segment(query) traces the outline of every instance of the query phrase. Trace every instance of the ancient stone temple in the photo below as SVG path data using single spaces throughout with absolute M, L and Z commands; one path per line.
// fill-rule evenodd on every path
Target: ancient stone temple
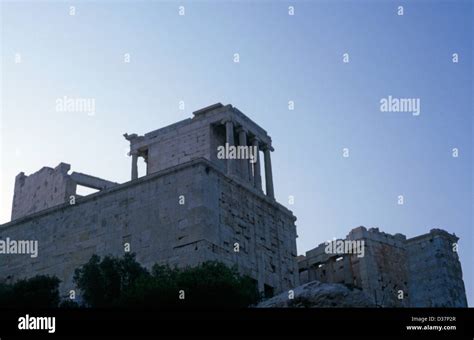
M 362 289 L 372 300 L 375 305 L 390 307 L 467 307 L 467 302 L 460 261 L 457 252 L 458 237 L 440 229 L 432 229 L 429 233 L 408 239 L 402 234 L 391 235 L 380 231 L 376 228 L 367 229 L 363 227 L 359 227 L 350 231 L 345 240 L 333 240 L 322 244 L 299 257 L 300 282 L 305 283 L 315 280 L 327 283 L 342 283 L 348 286 Z
M 240 272 L 254 278 L 260 290 L 268 295 L 297 286 L 299 282 L 297 262 L 295 215 L 275 200 L 271 161 L 272 141 L 267 132 L 231 105 L 216 104 L 193 113 L 193 117 L 143 135 L 125 134 L 125 138 L 130 142 L 131 180 L 121 184 L 75 172 L 69 173 L 70 165 L 62 163 L 55 168 L 45 168 L 28 176 L 21 172 L 16 179 L 11 222 L 0 226 L 0 240 L 38 240 L 38 257 L 32 257 L 26 254 L 0 254 L 0 278 L 11 280 L 42 274 L 56 275 L 62 280 L 61 293 L 65 294 L 74 287 L 72 280 L 74 269 L 87 262 L 92 254 L 122 256 L 127 247 L 137 255 L 137 260 L 147 267 L 157 263 L 181 266 L 192 266 L 208 260 L 218 260 L 230 265 L 236 265 Z M 77 185 L 94 188 L 100 191 L 83 197 L 76 194 Z M 139 177 L 137 163 L 139 156 L 146 160 L 146 175 Z M 237 149 L 219 158 L 218 148 L 224 146 Z M 256 150 L 253 157 L 235 157 L 252 154 L 251 150 Z M 266 185 L 262 189 L 262 176 Z

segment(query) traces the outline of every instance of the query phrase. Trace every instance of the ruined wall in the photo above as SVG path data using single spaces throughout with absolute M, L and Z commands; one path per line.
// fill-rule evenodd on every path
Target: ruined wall
M 296 257 L 296 234 L 292 214 L 269 203 L 263 195 L 256 197 L 238 184 L 231 181 L 207 161 L 200 159 L 78 199 L 75 205 L 63 204 L 0 226 L 0 239 L 38 240 L 39 245 L 38 258 L 32 258 L 28 255 L 0 255 L 0 277 L 14 280 L 39 274 L 57 275 L 62 281 L 60 294 L 66 294 L 72 287 L 73 270 L 88 261 L 92 254 L 122 256 L 124 252 L 124 243 L 130 243 L 132 252 L 136 252 L 138 261 L 148 267 L 156 263 L 166 263 L 179 266 L 192 266 L 207 260 L 221 260 L 229 264 L 237 264 L 240 271 L 265 282 L 259 282 L 260 288 L 266 283 L 276 288 L 284 286 L 274 272 L 264 273 L 273 264 L 278 273 L 283 273 L 283 282 L 297 282 Z M 234 240 L 240 241 L 243 246 L 238 254 L 234 252 Z M 184 196 L 184 205 L 179 204 L 181 194 Z M 257 236 L 266 239 L 256 243 Z
M 359 286 L 360 282 L 355 282 L 357 281 L 353 274 L 359 273 L 358 265 L 359 261 L 356 255 L 330 253 L 326 252 L 326 244 L 324 243 L 307 252 L 305 257 L 300 258 L 300 266 L 305 269 L 301 271 L 300 279 L 301 283 L 306 283 L 315 280 L 326 283 L 343 283 L 349 285 Z
M 458 238 L 442 230 L 436 229 L 432 229 L 429 233 L 408 240 L 407 245 L 409 269 L 411 278 L 409 287 L 413 307 L 467 307 L 467 303 L 464 284 L 462 278 L 462 271 L 461 266 L 457 252 L 455 248 Z
M 77 185 L 80 185 L 98 190 L 102 190 L 116 186 L 118 183 L 112 182 L 92 176 L 86 174 L 74 172 L 69 176 L 70 165 L 65 163 L 61 163 L 55 168 L 44 167 L 39 171 L 26 177 L 23 172 L 16 176 L 12 212 L 12 220 L 32 214 L 67 202 L 81 196 L 76 194 Z
M 68 200 L 69 196 L 74 194 L 76 189 L 76 183 L 69 178 L 67 173 L 70 169 L 69 164 L 61 163 L 55 168 L 44 167 L 36 173 L 26 176 L 23 172 L 16 176 L 12 212 L 12 220 L 64 203 Z
M 326 254 L 324 243 L 307 252 L 299 261 L 300 278 L 303 283 L 315 280 L 328 283 L 342 283 L 361 288 L 370 296 L 377 305 L 392 307 L 467 307 L 466 297 L 462 277 L 462 272 L 457 252 L 453 251 L 453 244 L 458 241 L 457 237 L 442 230 L 436 229 L 427 234 L 407 240 L 405 236 L 401 234 L 391 235 L 380 231 L 376 228 L 367 229 L 363 227 L 354 228 L 347 236 L 345 240 L 364 240 L 364 256 L 360 257 L 354 254 Z
M 408 307 L 410 304 L 410 297 L 408 287 L 408 269 L 407 256 L 405 246 L 405 237 L 401 234 L 392 235 L 381 232 L 377 229 L 371 229 L 367 230 L 356 229 L 356 232 L 352 231 L 349 235 L 348 239 L 356 239 L 362 236 L 365 242 L 365 255 L 360 260 L 360 270 L 357 279 L 360 279 L 360 285 L 365 292 L 373 298 L 377 305 L 396 307 Z
M 363 227 L 359 227 L 352 230 L 343 242 L 359 240 L 363 242 L 363 253 L 327 253 L 325 243 L 307 252 L 305 258 L 300 261 L 300 269 L 306 282 L 316 280 L 327 283 L 341 283 L 363 289 L 375 304 L 386 306 L 408 306 L 409 304 L 406 254 L 404 246 L 405 238 L 401 235 L 392 235 L 381 232 L 376 229 L 367 229 Z M 403 299 L 398 299 L 399 290 L 403 291 Z
M 347 255 L 341 256 L 337 255 L 330 258 L 326 261 L 318 265 L 311 272 L 311 280 L 317 280 L 321 282 L 340 283 L 359 287 L 361 282 L 359 274 L 359 261 L 356 255 Z

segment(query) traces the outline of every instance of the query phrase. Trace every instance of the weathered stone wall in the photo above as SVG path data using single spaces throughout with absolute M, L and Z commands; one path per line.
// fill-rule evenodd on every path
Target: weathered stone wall
M 39 253 L 37 258 L 31 258 L 27 255 L 0 255 L 0 276 L 14 279 L 42 274 L 57 275 L 63 282 L 62 289 L 63 293 L 70 288 L 74 269 L 88 261 L 92 254 L 104 255 L 109 254 L 119 256 L 124 255 L 124 243 L 130 243 L 132 252 L 136 252 L 138 261 L 147 266 L 162 261 L 179 265 L 192 265 L 205 259 L 202 250 L 193 243 L 212 238 L 213 231 L 204 222 L 207 214 L 203 208 L 202 189 L 202 165 L 195 164 L 134 181 L 80 199 L 72 206 L 67 203 L 9 223 L 0 227 L 0 238 L 38 240 Z M 179 195 L 185 195 L 186 204 L 180 206 L 178 200 Z
M 197 158 L 205 158 L 209 160 L 218 168 L 226 172 L 230 163 L 235 163 L 234 171 L 233 175 L 245 180 L 249 180 L 248 173 L 245 177 L 242 167 L 245 161 L 247 168 L 249 160 L 230 160 L 218 158 L 218 147 L 225 146 L 226 141 L 225 126 L 211 123 L 215 120 L 207 117 L 200 117 L 177 123 L 176 128 L 170 129 L 167 127 L 145 135 L 145 137 L 153 141 L 148 144 L 147 173 L 148 174 L 163 170 L 169 167 L 184 163 Z M 236 145 L 239 145 L 237 129 L 234 129 L 234 137 Z
M 72 288 L 73 270 L 88 261 L 92 254 L 120 256 L 124 254 L 124 244 L 129 243 L 139 262 L 148 267 L 156 263 L 166 263 L 179 266 L 192 266 L 207 260 L 220 260 L 230 264 L 236 264 L 241 272 L 250 275 L 258 281 L 259 287 L 266 285 L 274 287 L 275 291 L 296 285 L 298 281 L 296 258 L 296 233 L 293 214 L 260 193 L 254 192 L 230 179 L 206 160 L 199 159 L 78 199 L 75 205 L 64 204 L 15 220 L 0 227 L 0 239 L 39 240 L 38 258 L 32 258 L 28 255 L 0 255 L 0 278 L 18 279 L 41 274 L 57 275 L 62 281 L 60 293 L 65 294 Z M 240 243 L 240 252 L 234 252 L 234 242 Z M 184 205 L 179 204 L 180 195 L 184 196 Z
M 410 280 L 409 288 L 413 307 L 467 307 L 464 283 L 462 279 L 462 269 L 456 249 L 458 238 L 440 229 L 432 229 L 429 233 L 408 240 L 407 245 Z
M 217 126 L 211 126 L 211 131 L 210 148 L 211 146 L 210 153 L 210 159 L 217 167 L 227 173 L 227 166 L 229 161 L 225 159 L 220 159 L 216 156 L 218 155 L 217 148 L 220 146 L 225 145 L 226 141 L 226 134 L 225 127 L 216 125 Z
M 304 283 L 316 280 L 321 282 L 340 283 L 357 286 L 357 280 L 350 273 L 358 273 L 358 265 L 359 261 L 355 255 L 350 255 L 346 254 L 342 255 L 338 254 L 326 253 L 326 245 L 324 243 L 306 253 L 306 257 L 302 258 L 300 263 L 304 263 L 304 267 L 305 269 L 300 276 L 300 281 Z
M 408 277 L 407 256 L 405 246 L 406 237 L 400 234 L 392 235 L 379 231 L 377 227 L 367 230 L 364 228 L 356 228 L 350 232 L 347 238 L 352 240 L 363 239 L 365 243 L 365 254 L 360 260 L 358 275 L 355 275 L 357 282 L 360 282 L 360 286 L 368 295 L 373 297 L 374 301 L 378 304 L 383 306 L 404 307 L 409 306 L 408 281 Z M 399 299 L 402 293 L 404 298 Z
M 98 190 L 108 189 L 119 184 L 85 174 L 74 172 L 69 176 L 70 165 L 65 163 L 61 163 L 55 168 L 44 167 L 39 171 L 28 176 L 22 172 L 16 176 L 12 212 L 12 220 L 32 214 L 67 202 L 81 196 L 76 194 L 77 185 L 81 185 Z
M 322 244 L 306 253 L 305 259 L 301 261 L 303 274 L 306 282 L 316 280 L 328 283 L 340 283 L 361 288 L 371 297 L 376 304 L 386 306 L 409 306 L 407 265 L 404 243 L 405 238 L 401 235 L 390 235 L 374 229 L 367 230 L 363 227 L 353 229 L 347 236 L 345 240 L 364 240 L 364 253 L 362 257 L 357 254 L 336 254 L 326 253 L 326 244 Z M 403 290 L 403 299 L 398 299 L 399 290 Z
M 211 175 L 211 187 L 217 185 L 218 205 L 210 208 L 219 214 L 219 243 L 223 248 L 232 250 L 235 244 L 239 245 L 239 254 L 232 251 L 227 254 L 247 273 L 258 280 L 260 290 L 264 291 L 266 286 L 270 291 L 279 292 L 297 286 L 299 282 L 297 263 L 296 236 L 295 218 L 291 212 L 274 201 L 270 200 L 264 195 L 243 185 L 235 185 L 236 182 L 217 174 Z
M 209 124 L 204 121 L 197 121 L 189 119 L 180 124 L 176 128 L 170 129 L 158 130 L 155 137 L 153 137 L 153 143 L 148 146 L 148 159 L 147 170 L 149 174 L 180 164 L 185 163 L 196 158 L 203 158 L 210 159 L 210 146 L 211 144 L 210 139 L 211 133 Z
M 69 164 L 61 163 L 55 168 L 44 167 L 40 170 L 33 174 L 26 176 L 23 172 L 17 175 L 15 181 L 15 186 L 12 210 L 12 220 L 67 202 L 69 196 L 74 194 L 76 189 L 76 184 L 71 180 L 67 174 L 70 168 Z

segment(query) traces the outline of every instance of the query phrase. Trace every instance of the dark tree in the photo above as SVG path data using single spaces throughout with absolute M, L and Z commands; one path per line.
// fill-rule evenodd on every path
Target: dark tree
M 59 287 L 60 280 L 56 277 L 44 276 L 40 275 L 29 279 L 20 280 L 12 284 L 0 283 L 0 306 L 3 308 L 16 308 L 20 309 L 43 308 L 55 308 L 58 306 L 60 299 L 58 287 Z
M 241 276 L 235 268 L 230 268 L 219 262 L 206 262 L 196 267 L 180 269 L 159 265 L 153 266 L 151 273 L 141 266 L 135 259 L 134 255 L 127 254 L 124 258 L 100 257 L 94 255 L 85 265 L 75 271 L 74 280 L 81 291 L 86 305 L 93 307 L 153 308 L 177 308 L 181 307 L 194 308 L 239 308 L 246 307 L 257 302 L 260 297 L 257 290 L 254 280 L 246 276 Z
M 94 307 L 117 307 L 121 305 L 125 292 L 130 289 L 133 285 L 140 277 L 149 275 L 147 271 L 136 261 L 134 254 L 127 254 L 122 258 L 117 258 L 106 256 L 101 260 L 99 256 L 93 255 L 89 261 L 81 267 L 75 270 L 74 281 L 83 294 L 83 298 L 87 305 Z

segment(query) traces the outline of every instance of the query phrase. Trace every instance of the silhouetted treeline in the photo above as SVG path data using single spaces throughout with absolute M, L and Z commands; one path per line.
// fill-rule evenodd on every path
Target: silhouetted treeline
M 57 307 L 68 308 L 82 307 L 111 308 L 210 308 L 242 308 L 257 303 L 260 297 L 254 280 L 247 276 L 241 276 L 235 267 L 230 268 L 222 263 L 211 261 L 192 268 L 179 269 L 161 265 L 154 265 L 150 271 L 140 265 L 133 254 L 127 254 L 121 258 L 108 256 L 101 258 L 95 254 L 86 264 L 75 270 L 74 282 L 78 290 L 79 303 L 68 298 L 61 300 L 58 289 L 60 281 L 57 277 L 38 276 L 11 284 L 0 283 L 0 308 L 53 308 Z

